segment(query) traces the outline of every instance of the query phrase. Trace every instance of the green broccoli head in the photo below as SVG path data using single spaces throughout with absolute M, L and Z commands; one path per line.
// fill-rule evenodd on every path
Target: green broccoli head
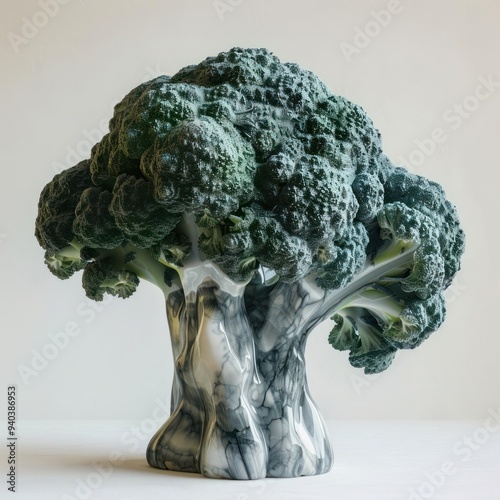
M 137 276 L 166 286 L 178 286 L 183 267 L 200 259 L 212 261 L 233 280 L 245 282 L 264 269 L 269 288 L 280 280 L 289 284 L 303 279 L 323 292 L 336 323 L 329 340 L 335 348 L 349 350 L 351 363 L 373 373 L 388 367 L 396 349 L 413 348 L 439 326 L 445 313 L 442 294 L 459 269 L 465 241 L 455 208 L 438 184 L 394 166 L 382 151 L 380 134 L 362 108 L 330 92 L 314 74 L 291 63 L 283 63 L 267 49 L 233 49 L 182 69 L 172 77 L 161 76 L 134 88 L 115 108 L 108 133 L 92 150 L 90 158 L 56 176 L 42 191 L 35 231 L 40 244 L 46 251 L 46 262 L 53 274 L 64 279 L 82 268 L 86 293 L 97 300 L 106 292 L 125 297 L 137 287 Z

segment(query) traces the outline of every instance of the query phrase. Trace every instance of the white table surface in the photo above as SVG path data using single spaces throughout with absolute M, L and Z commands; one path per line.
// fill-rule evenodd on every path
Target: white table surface
M 335 457 L 333 470 L 326 475 L 288 479 L 266 479 L 254 481 L 237 481 L 208 479 L 196 474 L 175 473 L 153 469 L 146 464 L 145 451 L 150 436 L 143 435 L 139 427 L 147 428 L 146 422 L 114 421 L 25 421 L 18 424 L 17 458 L 18 462 L 16 495 L 8 492 L 4 480 L 0 493 L 0 498 L 44 500 L 97 499 L 141 500 L 170 499 L 218 499 L 245 500 L 262 499 L 416 500 L 428 498 L 454 500 L 500 500 L 500 426 L 487 425 L 480 421 L 358 421 L 328 421 Z M 3 469 L 7 470 L 6 457 L 2 460 Z

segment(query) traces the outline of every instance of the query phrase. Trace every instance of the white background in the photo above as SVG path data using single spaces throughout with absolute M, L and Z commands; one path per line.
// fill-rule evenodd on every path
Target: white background
M 19 419 L 142 419 L 150 417 L 160 401 L 168 399 L 173 367 L 161 293 L 145 282 L 133 297 L 125 301 L 116 299 L 95 312 L 84 296 L 78 275 L 67 281 L 58 281 L 43 265 L 43 252 L 33 236 L 39 192 L 60 167 L 69 167 L 89 152 L 88 135 L 94 143 L 102 136 L 114 104 L 138 84 L 162 73 L 169 74 L 234 46 L 270 48 L 282 61 L 293 61 L 314 72 L 334 91 L 363 106 L 382 134 L 385 151 L 392 160 L 443 184 L 450 199 L 457 205 L 468 239 L 463 268 L 449 293 L 448 317 L 443 327 L 415 351 L 400 352 L 390 369 L 374 379 L 349 366 L 345 353 L 336 352 L 327 344 L 328 324 L 311 334 L 307 355 L 310 390 L 325 418 L 349 419 L 483 419 L 500 404 L 500 338 L 497 320 L 499 283 L 498 236 L 500 73 L 498 62 L 500 5 L 494 1 L 399 1 L 399 10 L 386 23 L 372 14 L 395 4 L 386 0 L 368 1 L 222 0 L 164 1 L 70 0 L 52 17 L 44 16 L 37 0 L 4 3 L 0 24 L 1 90 L 0 274 L 2 335 L 0 381 L 18 386 Z M 66 329 L 78 333 L 63 350 L 54 353 L 49 346 L 52 336 Z M 487 93 L 483 87 L 480 102 L 473 97 L 482 77 L 498 83 Z M 433 146 L 428 140 L 440 128 L 442 143 Z M 468 106 L 467 117 L 458 118 L 457 104 Z M 427 153 L 416 153 L 418 141 L 426 140 Z M 23 17 L 42 26 L 30 32 Z M 55 356 L 44 365 L 36 353 Z M 6 398 L 0 397 L 3 418 Z M 368 30 L 368 39 L 359 33 Z

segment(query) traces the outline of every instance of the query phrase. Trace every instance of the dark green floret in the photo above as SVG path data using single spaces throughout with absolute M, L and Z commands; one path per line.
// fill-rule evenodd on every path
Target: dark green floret
M 98 301 L 102 301 L 105 293 L 123 298 L 127 298 L 134 293 L 139 283 L 139 279 L 135 273 L 122 269 L 117 271 L 114 267 L 112 258 L 103 258 L 87 265 L 84 270 L 82 277 L 82 282 L 87 296 L 92 299 Z

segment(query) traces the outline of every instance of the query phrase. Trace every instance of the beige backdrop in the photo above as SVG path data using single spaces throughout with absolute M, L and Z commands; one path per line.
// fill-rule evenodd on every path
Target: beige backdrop
M 38 193 L 56 172 L 87 156 L 91 145 L 104 134 L 114 104 L 134 86 L 161 73 L 172 74 L 182 67 L 235 46 L 261 46 L 271 49 L 284 61 L 294 61 L 318 74 L 332 90 L 362 105 L 381 131 L 386 151 L 393 161 L 444 184 L 449 198 L 457 204 L 468 238 L 462 271 L 448 293 L 448 319 L 444 326 L 415 352 L 400 352 L 391 368 L 378 377 L 367 377 L 349 365 L 346 355 L 328 347 L 328 324 L 312 333 L 307 355 L 310 390 L 326 418 L 484 418 L 500 404 L 498 301 L 498 159 L 500 102 L 499 33 L 500 6 L 496 1 L 420 0 L 335 1 L 245 0 L 145 0 L 26 0 L 4 4 L 0 26 L 1 84 L 0 101 L 2 122 L 0 239 L 2 360 L 0 374 L 3 385 L 18 384 L 19 418 L 109 418 L 140 419 L 165 412 L 161 402 L 168 399 L 172 370 L 171 354 L 161 294 L 146 283 L 132 299 L 111 301 L 94 307 L 85 298 L 78 277 L 65 282 L 53 278 L 43 264 L 43 254 L 33 235 Z

